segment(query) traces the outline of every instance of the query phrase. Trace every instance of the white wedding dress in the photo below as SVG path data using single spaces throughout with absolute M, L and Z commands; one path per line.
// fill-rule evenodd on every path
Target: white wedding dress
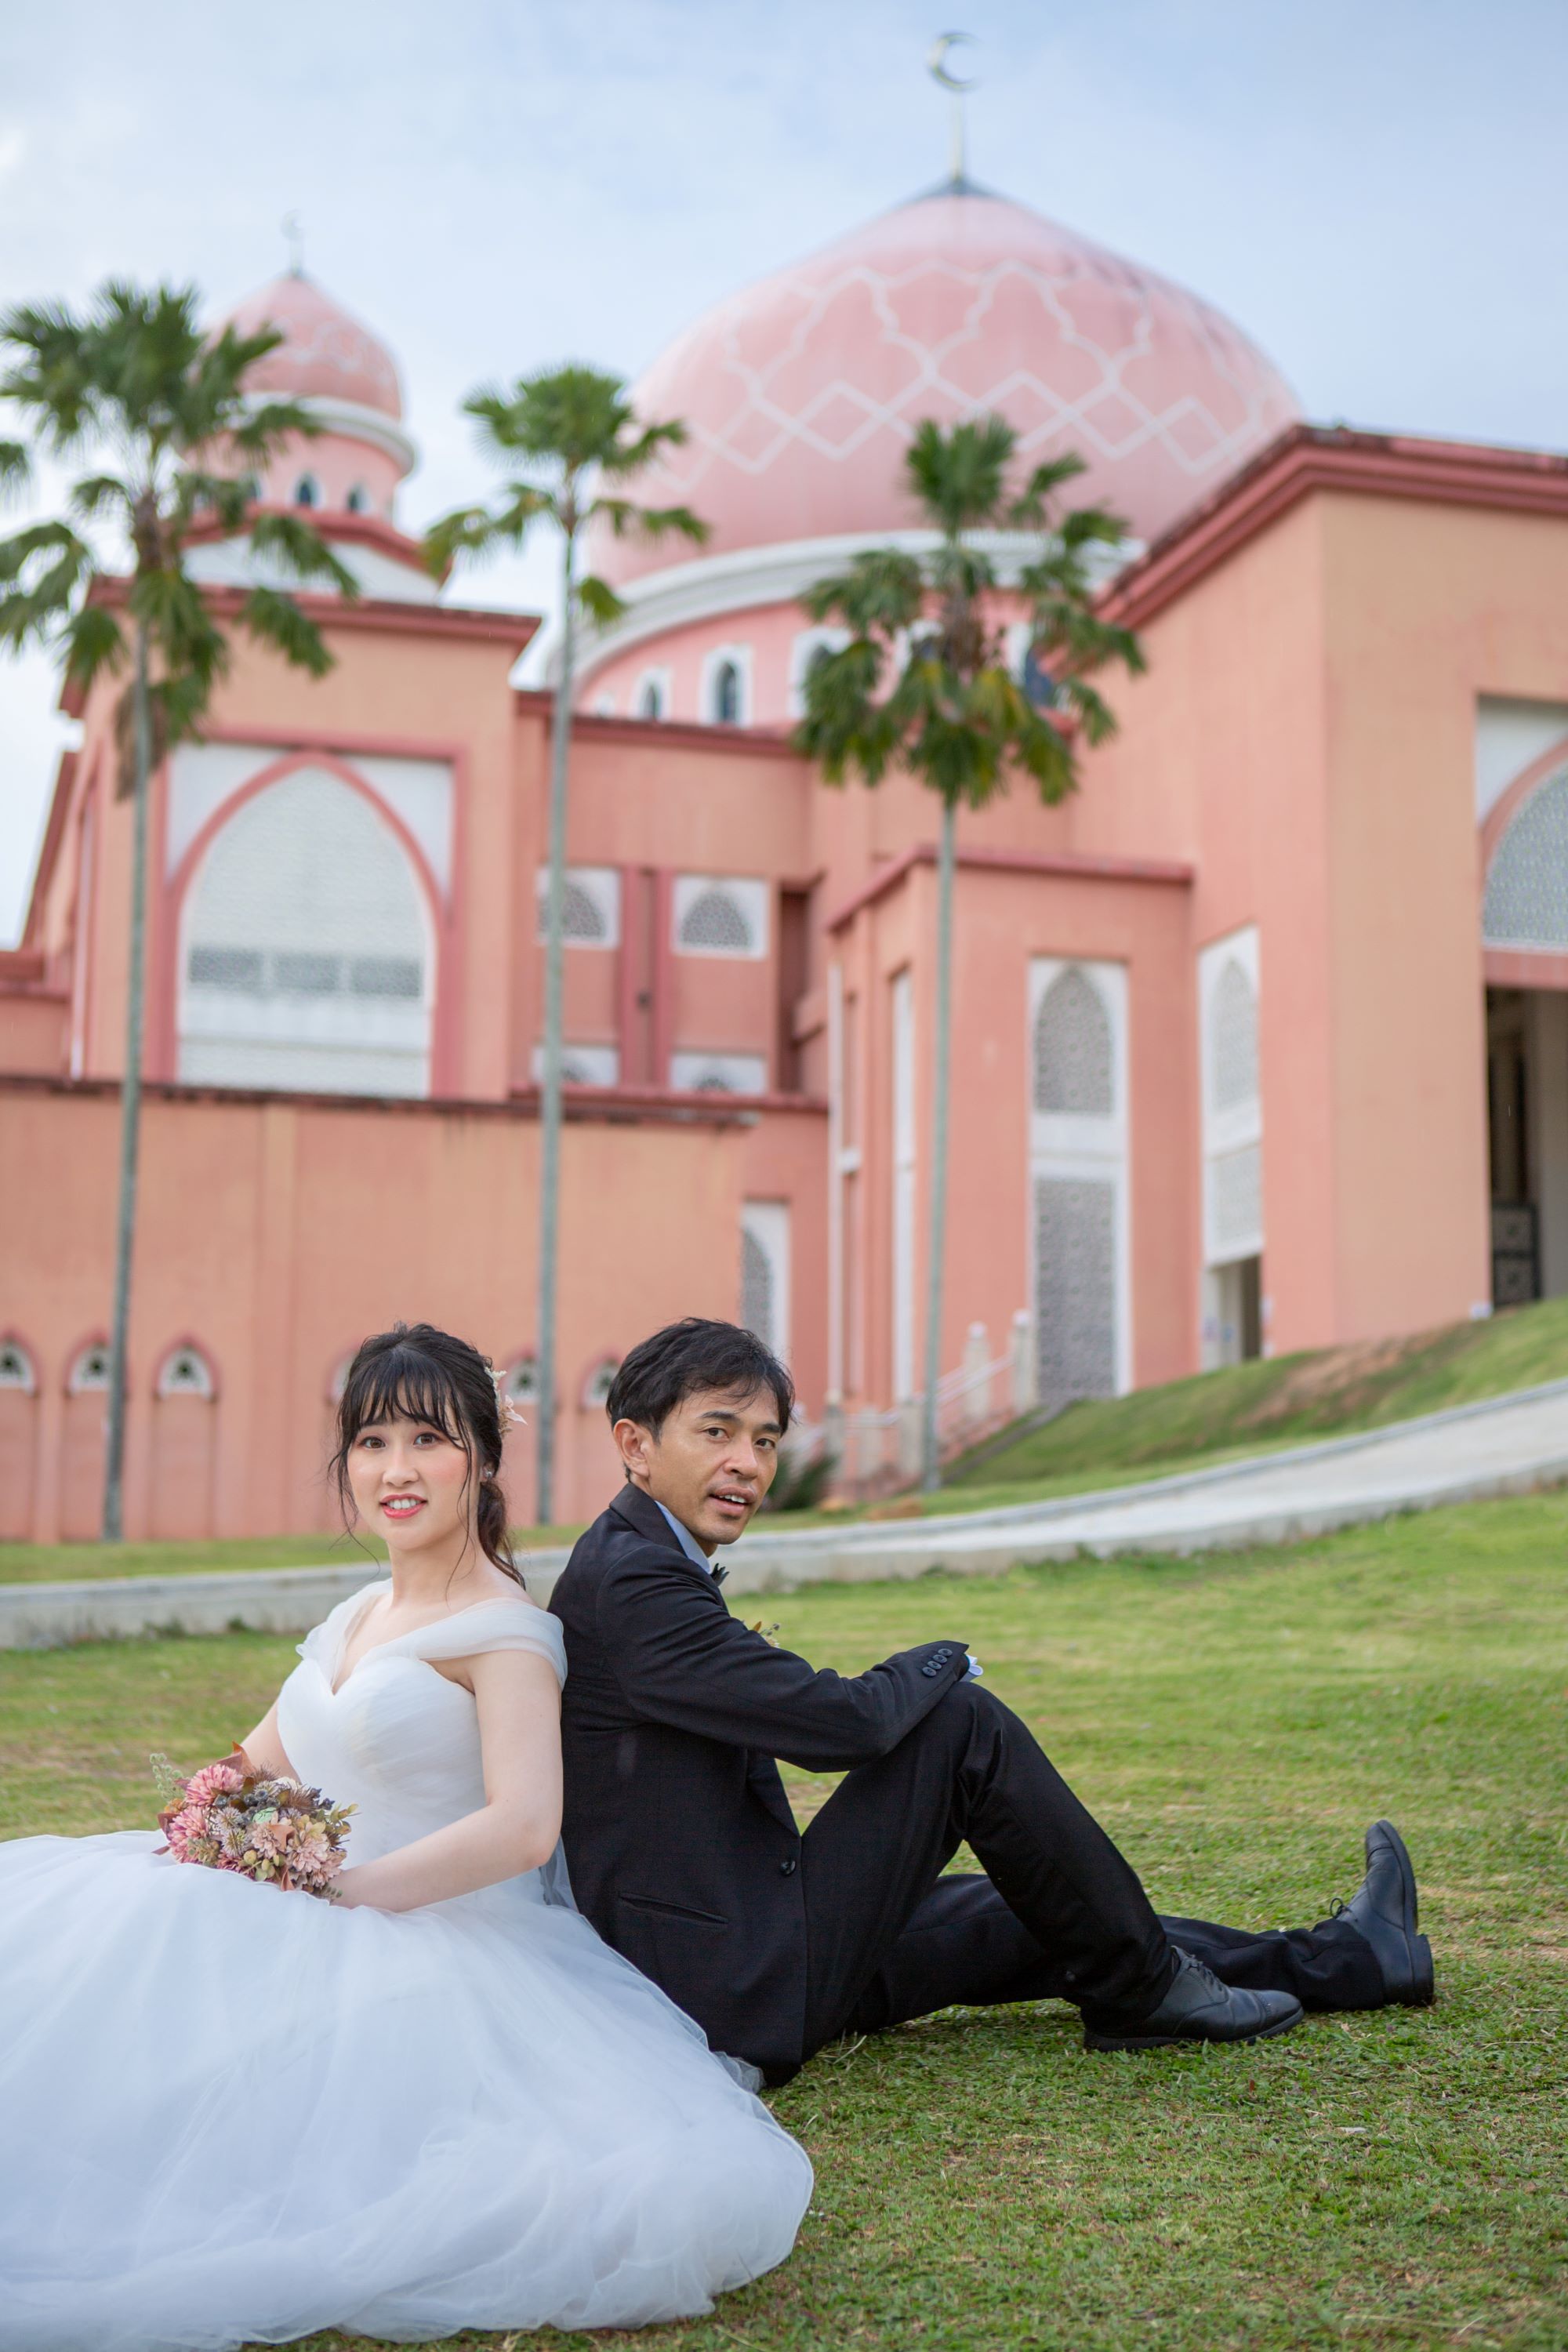
M 577 1912 L 547 1901 L 538 1873 L 409 1914 L 343 1907 L 167 1858 L 154 1832 L 0 1843 L 0 2344 L 9 2352 L 185 2352 L 289 2339 L 331 2326 L 395 2340 L 428 2340 L 467 2328 L 625 2326 L 694 2314 L 786 2257 L 812 2191 L 810 2161 L 666 1997 L 605 1946 Z M 427 1662 L 510 1646 L 544 1654 L 565 1677 L 557 1621 L 523 1601 L 489 1601 L 366 1653 L 334 1696 L 331 1685 L 352 1619 L 378 1584 L 342 1604 L 305 1641 L 279 1700 L 280 1738 L 298 1775 L 355 1807 L 348 1859 L 370 1860 L 454 1821 L 484 1802 L 475 1702 Z

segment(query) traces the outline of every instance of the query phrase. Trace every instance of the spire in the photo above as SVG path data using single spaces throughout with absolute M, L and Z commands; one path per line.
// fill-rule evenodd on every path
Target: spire
M 973 45 L 975 37 L 962 31 L 950 31 L 938 35 L 928 55 L 928 68 L 933 79 L 952 95 L 952 116 L 948 190 L 952 193 L 970 193 L 971 184 L 967 178 L 964 104 L 965 95 L 976 86 L 976 78 L 961 79 L 951 72 L 947 64 L 948 52 L 958 44 Z
M 280 227 L 289 251 L 289 275 L 295 278 L 304 278 L 304 236 L 301 214 L 297 210 L 290 210 L 282 217 Z

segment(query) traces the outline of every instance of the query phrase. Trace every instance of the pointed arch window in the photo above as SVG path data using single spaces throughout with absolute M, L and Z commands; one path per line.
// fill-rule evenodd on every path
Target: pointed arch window
M 1068 965 L 1051 983 L 1038 1006 L 1034 1031 L 1034 1107 L 1037 1113 L 1107 1118 L 1114 1108 L 1113 1045 L 1110 1020 L 1099 991 L 1079 966 Z
M 216 1394 L 216 1374 L 210 1360 L 200 1349 L 189 1342 L 174 1349 L 164 1360 L 157 1376 L 156 1393 L 161 1400 L 183 1395 L 211 1401 Z

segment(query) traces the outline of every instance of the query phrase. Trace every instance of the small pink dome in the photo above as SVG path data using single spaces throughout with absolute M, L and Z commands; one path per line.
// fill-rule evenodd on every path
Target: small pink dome
M 300 272 L 280 276 L 239 303 L 226 322 L 248 334 L 269 325 L 281 331 L 286 339 L 251 369 L 247 381 L 250 389 L 289 397 L 322 396 L 350 402 L 400 419 L 404 412 L 397 368 L 389 351 L 371 331 Z
M 637 412 L 647 420 L 683 418 L 691 436 L 637 483 L 639 499 L 688 501 L 713 527 L 705 555 L 845 533 L 882 533 L 918 522 L 902 482 L 902 457 L 918 422 L 997 411 L 1019 430 L 1021 456 L 1037 463 L 1071 447 L 1089 462 L 1070 496 L 1110 504 L 1144 542 L 1156 537 L 1299 415 L 1296 400 L 1271 363 L 1228 320 L 1187 291 L 1010 201 L 963 188 L 913 200 L 718 305 L 668 349 L 635 387 Z M 595 559 L 619 583 L 670 564 L 669 545 L 605 539 Z

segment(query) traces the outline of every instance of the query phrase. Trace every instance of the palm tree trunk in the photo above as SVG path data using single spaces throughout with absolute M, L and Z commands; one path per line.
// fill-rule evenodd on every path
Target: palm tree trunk
M 562 660 L 552 715 L 552 759 L 549 816 L 543 1063 L 541 1099 L 536 1518 L 542 1526 L 554 1523 L 554 1446 L 557 1395 L 556 1343 L 560 1156 L 563 1097 L 563 950 L 568 773 L 574 667 L 574 532 L 563 534 Z
M 133 698 L 134 748 L 132 819 L 132 864 L 125 1055 L 121 1096 L 121 1142 L 101 1538 L 107 1542 L 120 1542 L 123 1532 L 123 1475 L 126 1425 L 128 1340 L 135 1234 L 143 1041 L 147 841 L 152 757 L 148 643 L 145 621 L 137 620 Z
M 956 803 L 944 798 L 939 855 L 934 1047 L 932 1067 L 931 1150 L 921 1442 L 921 1486 L 927 1492 L 941 1484 L 938 1419 L 944 1277 L 949 1118 L 950 1114 L 952 921 L 955 856 Z

